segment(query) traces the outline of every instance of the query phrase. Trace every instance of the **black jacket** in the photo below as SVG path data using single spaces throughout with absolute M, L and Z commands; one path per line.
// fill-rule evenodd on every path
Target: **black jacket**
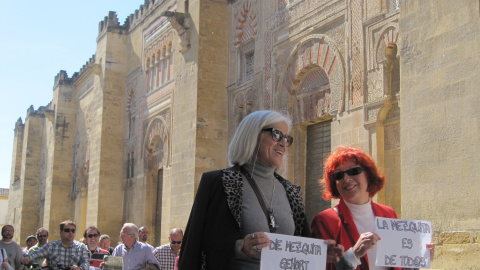
M 210 270 L 217 269 L 221 270 L 230 269 L 231 260 L 234 255 L 234 248 L 236 240 L 245 238 L 241 233 L 241 222 L 243 191 L 242 175 L 238 167 L 234 167 L 226 169 L 203 173 L 187 225 L 181 248 L 179 264 L 179 270 L 205 269 Z M 276 174 L 275 176 L 285 188 L 293 214 L 295 225 L 295 235 L 307 237 L 310 235 L 308 222 L 304 213 L 304 207 L 300 187 L 294 185 L 289 181 Z

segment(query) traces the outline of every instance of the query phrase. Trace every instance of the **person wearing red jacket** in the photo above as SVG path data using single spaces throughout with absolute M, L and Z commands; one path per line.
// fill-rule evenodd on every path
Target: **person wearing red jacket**
M 339 205 L 319 213 L 313 218 L 310 226 L 312 237 L 323 239 L 332 239 L 343 246 L 346 250 L 344 258 L 353 268 L 362 270 L 379 269 L 388 269 L 390 268 L 376 266 L 376 244 L 381 238 L 374 232 L 374 217 L 397 218 L 395 211 L 390 207 L 372 202 L 371 198 L 382 189 L 386 181 L 385 175 L 378 170 L 372 157 L 367 155 L 362 149 L 340 146 L 325 160 L 324 176 L 320 183 L 324 186 L 323 199 L 328 200 L 333 198 L 340 199 Z M 334 265 L 329 263 L 326 269 L 335 269 Z

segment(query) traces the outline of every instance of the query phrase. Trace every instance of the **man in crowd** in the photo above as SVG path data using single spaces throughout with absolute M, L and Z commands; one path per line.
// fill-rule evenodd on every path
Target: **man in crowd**
M 90 262 L 90 269 L 100 269 L 99 267 L 101 262 L 103 262 L 104 256 L 109 255 L 108 250 L 103 249 L 98 246 L 99 242 L 100 232 L 98 228 L 94 226 L 88 226 L 84 231 L 83 237 L 86 239 L 88 252 L 90 259 L 89 264 Z
M 170 229 L 170 233 L 168 238 L 170 243 L 161 246 L 156 248 L 153 253 L 155 257 L 159 261 L 160 270 L 174 270 L 175 264 L 175 259 L 179 254 L 183 237 L 183 231 L 179 228 Z
M 120 232 L 120 235 L 122 240 L 122 244 L 119 244 L 114 250 L 112 256 L 123 257 L 123 270 L 139 270 L 148 267 L 150 268 L 159 269 L 158 262 L 155 258 L 152 253 L 152 249 L 147 245 L 137 241 L 138 237 L 138 229 L 135 224 L 131 223 L 125 223 Z
M 106 234 L 102 234 L 104 235 L 101 235 L 99 240 L 100 242 L 100 247 L 105 250 L 109 250 L 108 251 L 110 255 L 113 253 L 114 248 L 109 245 L 111 245 L 111 241 L 109 237 L 110 236 Z
M 139 241 L 150 246 L 147 242 L 149 233 L 148 228 L 145 226 L 143 226 L 139 228 Z M 152 246 L 152 251 L 153 251 L 153 247 Z
M 89 251 L 90 258 L 92 254 L 108 254 L 108 250 L 103 249 L 98 246 L 99 242 L 100 232 L 98 228 L 94 226 L 90 226 L 85 229 L 83 237 L 86 239 L 87 244 L 86 244 Z
M 89 270 L 89 258 L 88 251 L 85 245 L 74 240 L 76 231 L 76 226 L 74 222 L 68 220 L 60 223 L 60 240 L 55 241 L 48 243 L 39 249 L 28 254 L 23 258 L 22 263 L 28 265 L 31 261 L 35 261 L 42 258 L 46 258 L 48 266 L 52 269 L 57 269 L 60 267 L 70 267 L 70 270 Z
M 42 227 L 37 230 L 36 235 L 38 241 L 36 245 L 32 246 L 29 250 L 28 253 L 31 253 L 37 250 L 47 244 L 48 240 L 49 233 L 47 229 Z M 44 259 L 40 259 L 36 261 L 33 263 L 37 263 L 40 266 L 47 266 L 46 262 Z M 45 261 L 45 263 L 43 264 L 41 263 Z
M 21 263 L 23 256 L 23 252 L 21 247 L 17 243 L 12 240 L 14 235 L 14 229 L 12 225 L 4 225 L 1 232 L 2 234 L 2 239 L 0 242 L 0 247 L 5 249 L 7 253 L 8 257 L 8 261 L 11 266 L 16 270 L 23 269 L 23 265 Z

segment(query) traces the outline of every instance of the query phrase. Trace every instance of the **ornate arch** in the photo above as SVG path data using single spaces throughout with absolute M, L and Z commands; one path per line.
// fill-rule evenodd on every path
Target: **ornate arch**
M 380 30 L 380 34 L 378 40 L 376 40 L 375 44 L 373 58 L 374 56 L 374 67 L 378 67 L 380 65 L 386 60 L 385 55 L 385 50 L 389 43 L 394 43 L 398 45 L 399 40 L 398 23 L 390 22 L 392 23 L 387 24 Z
M 237 13 L 236 24 L 236 31 L 234 45 L 238 46 L 245 43 L 254 38 L 258 35 L 258 22 L 257 9 L 252 4 L 249 0 L 246 0 L 239 9 Z
M 170 149 L 171 141 L 170 135 L 165 120 L 161 117 L 156 117 L 150 121 L 147 128 L 143 146 L 144 168 L 147 170 L 153 169 L 150 163 L 151 161 L 157 165 L 161 164 L 164 167 L 169 166 L 171 161 L 171 153 Z M 160 145 L 162 150 L 162 160 L 153 160 L 155 151 L 159 149 Z
M 319 68 L 323 70 L 323 75 L 328 81 L 330 89 L 329 99 L 329 113 L 333 115 L 344 110 L 345 89 L 345 71 L 343 58 L 334 42 L 324 35 L 312 35 L 301 40 L 293 50 L 288 59 L 279 81 L 278 89 L 288 92 L 289 96 L 289 103 L 288 110 L 290 114 L 295 115 L 295 105 L 296 97 L 299 93 L 298 88 L 304 78 L 310 73 Z M 297 120 L 301 120 L 302 117 L 297 116 Z
M 145 62 L 144 70 L 148 71 L 152 66 L 170 55 L 172 48 L 173 36 L 174 38 L 173 29 L 160 37 L 157 41 L 149 46 L 145 51 L 145 55 L 146 63 Z

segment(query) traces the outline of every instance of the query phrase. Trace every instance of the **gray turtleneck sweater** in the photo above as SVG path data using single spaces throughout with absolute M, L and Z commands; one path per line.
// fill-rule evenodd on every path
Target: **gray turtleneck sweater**
M 251 174 L 264 197 L 267 208 L 272 208 L 278 227 L 276 233 L 290 235 L 294 235 L 295 227 L 292 211 L 283 186 L 274 176 L 275 168 L 269 167 L 257 161 L 255 167 L 249 164 L 244 166 Z M 242 223 L 242 236 L 256 232 L 269 232 L 269 225 L 264 213 L 254 192 L 246 177 L 243 177 L 243 184 Z M 260 269 L 260 253 L 254 258 L 247 257 L 239 248 L 242 243 L 243 238 L 238 240 L 235 250 L 235 256 L 232 260 L 232 269 L 237 270 L 243 270 Z

